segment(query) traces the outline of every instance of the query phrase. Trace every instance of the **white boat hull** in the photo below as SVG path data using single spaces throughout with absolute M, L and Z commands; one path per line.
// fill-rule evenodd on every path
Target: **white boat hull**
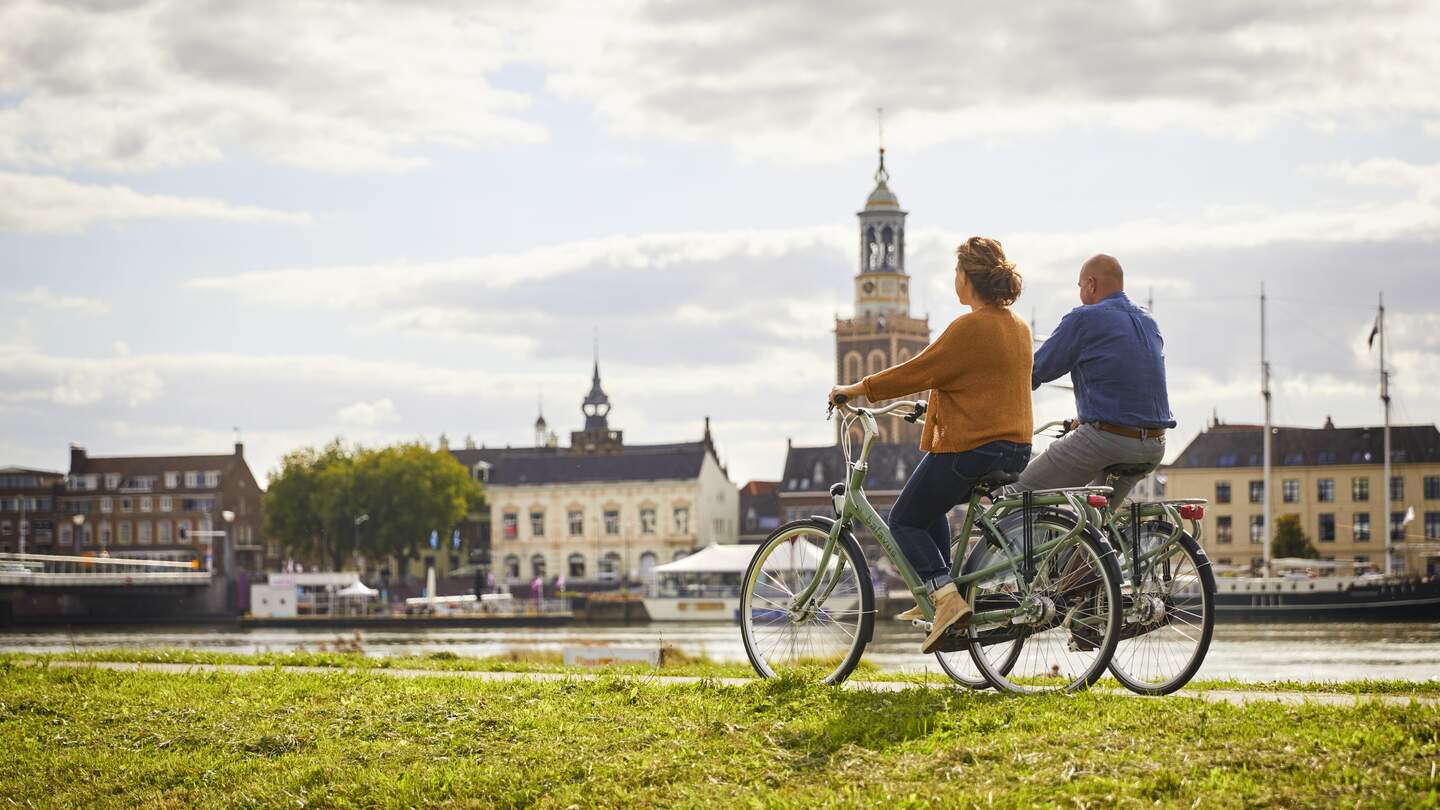
M 732 597 L 665 597 L 647 598 L 643 600 L 648 614 L 652 621 L 716 621 L 733 622 L 739 608 L 739 596 Z

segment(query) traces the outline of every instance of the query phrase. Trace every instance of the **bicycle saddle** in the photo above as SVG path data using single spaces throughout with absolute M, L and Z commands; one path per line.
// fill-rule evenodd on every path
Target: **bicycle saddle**
M 975 482 L 975 488 L 988 492 L 1017 482 L 1020 476 L 1016 473 L 1006 471 L 996 470 L 984 474 Z
M 1145 464 L 1116 464 L 1104 468 L 1104 473 L 1108 476 L 1120 477 L 1141 476 L 1147 475 L 1155 469 L 1155 465 Z

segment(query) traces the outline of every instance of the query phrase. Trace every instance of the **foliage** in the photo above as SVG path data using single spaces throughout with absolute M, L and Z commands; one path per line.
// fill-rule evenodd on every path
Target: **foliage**
M 713 681 L 662 686 L 640 678 L 605 676 L 592 680 L 483 682 L 461 677 L 396 678 L 354 670 L 326 674 L 286 672 L 161 674 L 11 666 L 0 675 L 0 738 L 7 740 L 0 795 L 15 806 L 282 806 L 667 807 L 754 806 L 1015 807 L 1050 806 L 1433 806 L 1440 783 L 1433 766 L 1440 756 L 1440 710 L 1428 704 L 1214 704 L 1182 698 L 1151 700 L 1096 692 L 1021 699 L 952 690 L 856 691 L 777 680 L 730 687 Z
M 1319 559 L 1320 553 L 1305 534 L 1301 527 L 1299 515 L 1287 514 L 1276 519 L 1276 529 L 1271 549 L 1272 557 L 1277 558 L 1286 557 L 1312 559 Z
M 483 490 L 447 450 L 432 450 L 422 443 L 405 443 L 377 449 L 344 447 L 338 440 L 321 449 L 305 448 L 287 454 L 273 476 L 264 501 L 267 533 L 278 540 L 290 555 L 321 560 L 338 570 L 357 553 L 372 557 L 416 555 L 427 542 L 433 530 L 448 540 L 450 533 L 483 499 Z M 356 519 L 363 514 L 369 517 L 357 526 Z

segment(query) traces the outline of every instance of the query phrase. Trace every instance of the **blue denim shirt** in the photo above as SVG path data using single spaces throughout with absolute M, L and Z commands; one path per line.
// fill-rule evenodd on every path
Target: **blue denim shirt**
M 1083 422 L 1101 421 L 1130 427 L 1173 428 L 1175 424 L 1168 402 L 1162 336 L 1149 313 L 1132 303 L 1123 292 L 1117 292 L 1094 304 L 1078 307 L 1067 314 L 1035 354 L 1032 376 L 1032 389 L 1069 373 L 1073 382 L 1079 420 Z

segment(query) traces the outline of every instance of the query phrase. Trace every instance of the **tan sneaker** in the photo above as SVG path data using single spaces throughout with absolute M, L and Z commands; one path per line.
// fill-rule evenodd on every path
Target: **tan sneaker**
M 935 608 L 935 617 L 931 632 L 922 644 L 921 652 L 929 654 L 940 647 L 942 639 L 948 629 L 967 620 L 974 613 L 971 607 L 960 595 L 953 582 L 946 584 L 931 595 Z
M 917 604 L 911 608 L 897 615 L 896 620 L 909 622 L 918 619 L 923 620 L 925 617 L 921 607 Z

